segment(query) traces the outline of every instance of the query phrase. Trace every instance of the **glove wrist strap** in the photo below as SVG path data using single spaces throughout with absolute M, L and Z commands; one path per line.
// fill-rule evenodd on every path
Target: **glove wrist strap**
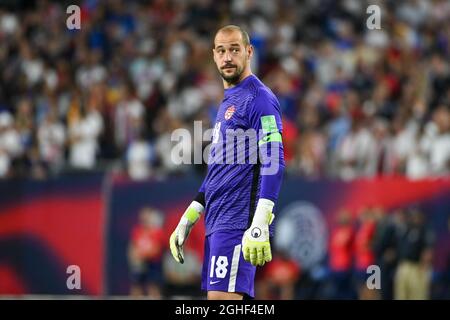
M 197 222 L 200 216 L 204 211 L 204 206 L 198 202 L 194 200 L 186 210 L 183 216 L 184 217 L 190 222 L 193 224 Z
M 257 208 L 256 206 L 255 214 L 253 219 L 252 224 L 257 225 L 269 224 L 274 205 L 274 202 L 268 199 L 267 199 L 262 198 L 258 200 Z

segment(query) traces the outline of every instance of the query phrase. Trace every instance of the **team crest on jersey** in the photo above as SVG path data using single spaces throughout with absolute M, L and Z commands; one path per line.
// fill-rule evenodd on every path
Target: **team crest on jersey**
M 229 120 L 231 118 L 235 111 L 235 107 L 233 105 L 229 107 L 228 107 L 226 111 L 224 116 L 225 120 Z

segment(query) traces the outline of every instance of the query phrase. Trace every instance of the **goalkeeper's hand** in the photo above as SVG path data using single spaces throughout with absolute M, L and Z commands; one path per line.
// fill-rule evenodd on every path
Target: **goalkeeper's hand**
M 170 237 L 169 244 L 170 242 L 170 249 L 173 256 L 176 261 L 182 264 L 184 263 L 184 259 L 183 246 L 188 237 L 190 233 L 192 228 L 199 219 L 201 214 L 204 210 L 203 205 L 194 200 L 186 210 L 180 220 L 176 228 Z
M 274 218 L 274 214 L 272 212 L 274 204 L 271 200 L 265 199 L 260 199 L 258 203 L 252 223 L 249 229 L 245 231 L 242 241 L 242 248 L 244 259 L 248 261 L 255 266 L 262 266 L 267 262 L 272 260 L 271 248 L 269 238 L 269 226 L 272 222 Z

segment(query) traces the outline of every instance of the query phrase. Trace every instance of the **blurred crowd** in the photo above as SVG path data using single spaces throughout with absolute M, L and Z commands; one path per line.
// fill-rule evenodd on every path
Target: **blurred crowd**
M 445 265 L 439 272 L 433 265 L 437 247 L 434 232 L 426 218 L 426 213 L 417 207 L 399 208 L 391 212 L 385 212 L 381 207 L 373 206 L 353 212 L 345 208 L 338 212 L 335 220 L 329 226 L 330 236 L 325 259 L 312 268 L 302 271 L 302 265 L 282 252 L 275 252 L 274 261 L 264 267 L 257 280 L 258 296 L 262 299 L 321 299 L 400 300 L 448 299 L 450 295 L 450 253 L 439 252 L 447 255 Z M 450 218 L 447 223 L 450 234 Z
M 237 24 L 248 30 L 255 48 L 252 70 L 278 95 L 283 113 L 285 154 L 289 172 L 312 178 L 327 176 L 345 179 L 383 175 L 405 175 L 411 178 L 448 175 L 450 168 L 450 4 L 447 0 L 374 1 L 380 7 L 381 29 L 369 30 L 366 25 L 368 1 L 347 0 L 263 1 L 242 0 L 224 1 L 200 0 L 111 1 L 81 0 L 81 30 L 69 30 L 66 26 L 66 1 L 6 1 L 0 9 L 0 177 L 29 177 L 43 179 L 67 170 L 111 169 L 128 174 L 134 180 L 195 170 L 204 170 L 204 166 L 178 166 L 171 157 L 171 132 L 179 127 L 193 130 L 193 120 L 202 120 L 203 130 L 211 127 L 223 94 L 222 84 L 212 60 L 211 48 L 214 31 L 225 24 Z M 190 143 L 190 151 L 197 144 L 206 145 L 198 138 Z
M 154 299 L 159 299 L 171 297 L 176 297 L 193 298 L 191 297 L 203 298 L 204 294 L 200 289 L 202 262 L 199 252 L 194 250 L 189 246 L 184 246 L 184 263 L 181 264 L 175 261 L 168 247 L 168 237 L 166 234 L 167 228 L 164 228 L 164 213 L 153 207 L 148 206 L 144 206 L 139 211 L 137 220 L 131 231 L 128 247 L 128 265 L 130 290 L 129 294 L 133 297 L 141 297 L 145 296 Z
M 388 214 L 381 208 L 365 208 L 355 216 L 345 209 L 338 213 L 335 226 L 331 233 L 329 250 L 328 254 L 329 280 L 332 285 L 330 296 L 334 298 L 350 299 L 354 298 L 365 299 L 382 299 L 419 300 L 430 299 L 441 293 L 432 288 L 433 280 L 433 258 L 435 243 L 433 231 L 427 222 L 425 213 L 418 208 L 398 209 Z M 367 269 L 371 266 L 376 266 L 376 269 Z
M 258 268 L 255 291 L 257 299 L 279 299 L 283 300 L 302 299 L 419 300 L 450 298 L 450 252 L 437 251 L 435 235 L 426 217 L 426 213 L 418 207 L 400 208 L 388 213 L 382 207 L 372 206 L 353 212 L 345 208 L 336 213 L 335 220 L 329 223 L 330 235 L 325 256 L 315 265 L 305 269 L 299 261 L 293 259 L 288 253 L 274 247 L 273 260 L 262 268 Z M 130 290 L 132 296 L 147 296 L 154 299 L 173 297 L 202 298 L 205 294 L 200 291 L 201 261 L 200 253 L 189 246 L 185 248 L 185 262 L 182 266 L 174 260 L 167 245 L 163 218 L 164 214 L 155 208 L 143 207 L 139 213 L 138 220 L 130 235 L 128 251 Z M 432 265 L 436 254 L 446 255 L 442 268 L 438 270 Z M 446 226 L 450 234 L 450 217 Z

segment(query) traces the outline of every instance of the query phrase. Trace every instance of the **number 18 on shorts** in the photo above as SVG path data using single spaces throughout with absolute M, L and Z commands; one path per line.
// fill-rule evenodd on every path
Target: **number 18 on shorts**
M 202 271 L 202 289 L 208 291 L 238 292 L 254 297 L 254 282 L 256 267 L 245 261 L 242 254 L 241 241 L 245 230 L 240 230 L 236 231 L 221 231 L 215 232 L 207 236 L 205 240 L 204 260 Z

